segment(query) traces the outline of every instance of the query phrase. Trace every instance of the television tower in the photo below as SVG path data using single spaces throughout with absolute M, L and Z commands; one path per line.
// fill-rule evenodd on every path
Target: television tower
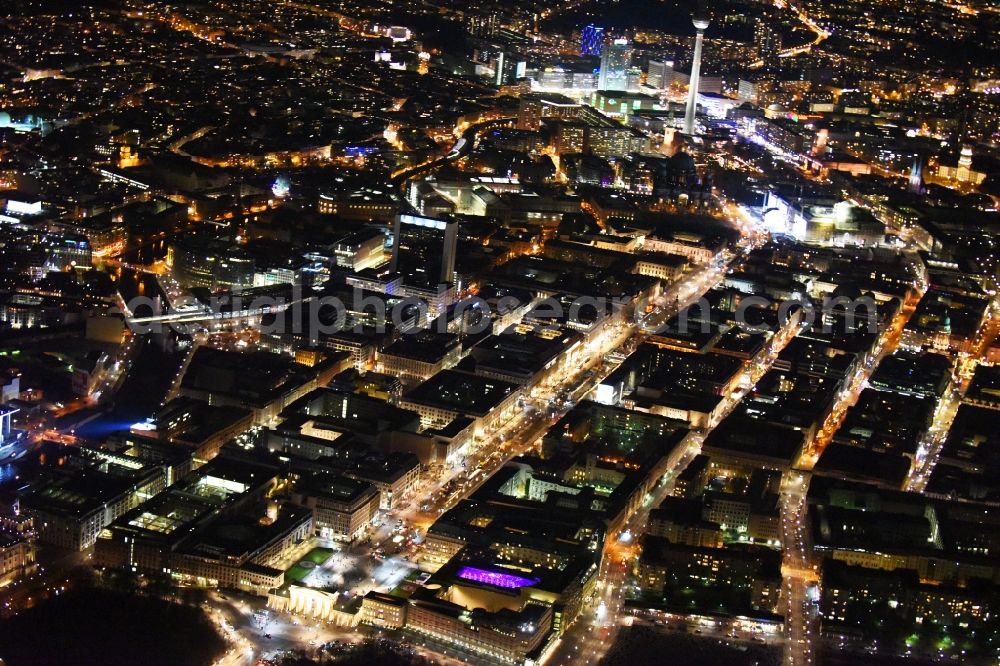
M 692 65 L 689 83 L 689 88 L 683 130 L 686 135 L 694 135 L 696 104 L 698 92 L 700 73 L 704 32 L 710 24 L 710 18 L 700 2 L 692 17 L 692 22 L 696 30 L 696 34 Z

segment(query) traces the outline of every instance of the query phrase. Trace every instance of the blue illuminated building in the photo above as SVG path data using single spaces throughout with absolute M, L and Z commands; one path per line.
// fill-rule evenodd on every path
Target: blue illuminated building
M 600 56 L 601 55 L 604 38 L 604 28 L 591 24 L 589 24 L 582 29 L 581 34 L 581 40 L 580 55 Z
M 12 417 L 19 410 L 0 404 L 0 461 L 13 455 L 16 451 L 15 445 L 20 443 L 23 432 L 12 430 Z
M 377 146 L 356 146 L 352 145 L 344 147 L 344 154 L 351 157 L 365 156 L 369 156 L 377 152 Z

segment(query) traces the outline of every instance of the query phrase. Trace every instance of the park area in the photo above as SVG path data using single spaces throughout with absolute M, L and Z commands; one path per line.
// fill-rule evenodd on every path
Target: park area
M 136 664 L 147 666 L 208 666 L 225 652 L 226 644 L 200 608 L 105 589 L 80 588 L 50 599 L 0 623 L 0 656 L 7 666 L 50 666 L 54 664 L 72 664 L 76 666 L 132 666 Z

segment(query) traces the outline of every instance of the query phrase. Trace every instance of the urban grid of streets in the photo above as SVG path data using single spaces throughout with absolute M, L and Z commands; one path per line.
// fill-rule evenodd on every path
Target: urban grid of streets
M 526 400 L 523 411 L 475 449 L 458 469 L 433 471 L 386 516 L 371 542 L 387 545 L 400 527 L 423 534 L 440 515 L 471 494 L 506 462 L 532 449 L 549 427 L 615 369 L 623 356 L 611 352 L 635 348 L 647 335 L 722 281 L 729 266 L 741 255 L 765 241 L 767 236 L 739 206 L 724 204 L 723 213 L 743 237 L 736 252 L 670 286 L 659 299 L 654 310 L 638 322 L 614 326 L 586 352 L 587 363 L 541 388 L 536 397 Z M 916 299 L 908 301 L 839 394 L 829 418 L 794 469 L 783 476 L 781 494 L 785 627 L 785 664 L 813 665 L 819 644 L 817 607 L 814 603 L 819 569 L 812 557 L 808 536 L 806 496 L 810 470 L 865 386 L 879 361 L 898 346 L 902 330 L 915 307 Z M 567 631 L 550 664 L 597 664 L 614 642 L 618 629 L 630 619 L 623 610 L 630 562 L 636 553 L 629 536 L 643 533 L 649 512 L 672 490 L 672 481 L 700 451 L 706 431 L 689 434 L 675 459 L 643 506 L 629 519 L 626 530 L 609 538 L 599 574 L 598 592 L 579 621 Z M 213 593 L 206 604 L 232 646 L 221 665 L 252 664 L 261 657 L 336 640 L 359 640 L 358 632 L 327 625 L 314 625 L 274 614 L 261 615 L 261 601 L 251 598 L 236 600 Z M 959 358 L 949 389 L 937 406 L 932 427 L 926 433 L 906 487 L 911 490 L 922 491 L 979 356 L 997 333 L 996 302 L 972 352 Z M 342 576 L 355 579 L 342 581 L 352 594 L 363 594 L 371 589 L 390 590 L 416 567 L 419 549 L 406 559 L 396 555 L 373 569 L 367 551 L 341 553 L 332 562 Z M 734 409 L 745 393 L 767 370 L 790 336 L 778 336 L 765 360 L 747 370 L 741 391 L 727 398 L 726 413 Z M 454 151 L 446 157 L 406 171 L 406 179 L 459 157 Z M 119 354 L 125 368 L 136 346 L 130 337 Z M 475 132 L 491 124 L 456 130 L 456 135 L 474 140 Z M 461 655 L 433 652 L 435 659 L 462 663 Z M 165 294 L 172 297 L 180 292 L 157 273 Z M 115 373 L 106 379 L 109 388 L 119 383 L 120 377 Z M 724 636 L 728 641 L 746 638 L 732 633 Z M 66 438 L 72 439 L 72 433 L 48 433 Z
M 620 364 L 622 356 L 614 357 L 611 352 L 625 348 L 633 349 L 650 333 L 682 309 L 691 305 L 722 281 L 730 265 L 741 255 L 762 244 L 768 237 L 739 208 L 727 204 L 727 218 L 743 234 L 736 253 L 728 253 L 722 261 L 685 277 L 665 290 L 656 303 L 655 309 L 637 322 L 613 327 L 586 352 L 584 365 L 542 387 L 536 396 L 526 401 L 522 412 L 477 447 L 451 475 L 440 473 L 426 474 L 417 488 L 402 499 L 398 506 L 388 513 L 370 541 L 387 546 L 400 525 L 423 534 L 439 516 L 475 491 L 482 483 L 509 461 L 535 447 L 548 428 L 581 400 Z M 628 519 L 626 530 L 609 538 L 598 579 L 598 592 L 579 621 L 567 631 L 550 664 L 587 664 L 599 662 L 614 642 L 618 629 L 626 622 L 624 604 L 628 565 L 635 553 L 630 536 L 643 533 L 649 512 L 672 490 L 672 481 L 699 452 L 706 432 L 691 432 L 680 446 L 676 457 L 642 507 Z M 311 647 L 335 640 L 357 640 L 357 634 L 337 627 L 308 625 L 270 614 L 263 626 L 252 619 L 261 607 L 253 598 L 236 603 L 220 595 L 211 596 L 213 615 L 234 645 L 222 664 L 251 664 L 259 657 L 306 645 Z M 726 399 L 726 414 L 736 407 L 749 388 L 763 375 L 792 335 L 776 335 L 766 358 L 747 369 L 739 391 Z M 396 557 L 395 571 L 381 580 L 364 574 L 350 592 L 361 595 L 371 589 L 390 590 L 415 568 L 419 550 L 407 560 Z M 435 659 L 460 657 L 437 645 Z
M 537 396 L 526 401 L 522 412 L 483 442 L 449 475 L 440 470 L 430 473 L 387 515 L 370 541 L 386 546 L 402 527 L 423 534 L 440 515 L 466 497 L 508 461 L 530 450 L 551 426 L 617 367 L 624 355 L 612 361 L 611 352 L 625 348 L 633 349 L 643 338 L 684 307 L 691 305 L 723 279 L 728 267 L 738 255 L 730 253 L 723 260 L 670 286 L 660 297 L 654 310 L 638 322 L 612 327 L 586 351 L 584 365 L 542 387 Z M 213 616 L 233 646 L 222 662 L 226 664 L 254 663 L 257 658 L 307 645 L 314 646 L 334 640 L 357 639 L 357 634 L 329 626 L 308 626 L 269 614 L 264 625 L 253 618 L 261 609 L 259 600 L 249 599 L 234 602 L 219 594 L 209 598 Z M 568 632 L 553 663 L 573 662 L 584 663 L 599 659 L 613 641 L 613 635 L 622 620 L 622 605 L 627 568 L 622 562 L 631 552 L 630 545 L 611 540 L 600 575 L 600 594 L 592 601 L 590 616 Z M 343 552 L 331 561 L 344 574 L 368 568 L 352 585 L 341 579 L 351 594 L 363 594 L 371 589 L 391 589 L 415 568 L 419 553 L 412 553 L 409 561 L 396 555 L 371 572 L 370 548 L 351 557 Z M 690 434 L 679 457 L 661 479 L 656 494 L 629 520 L 628 534 L 641 534 L 649 509 L 658 504 L 671 487 L 670 481 L 697 455 L 704 433 Z M 739 249 L 740 254 L 759 245 L 767 238 L 740 209 L 731 205 L 725 207 L 731 222 L 744 234 Z M 445 157 L 406 171 L 406 179 L 459 157 L 457 150 Z M 456 129 L 456 135 L 474 140 L 474 134 L 490 126 L 493 121 L 472 127 Z M 181 292 L 157 271 L 161 287 L 171 300 Z M 743 383 L 744 390 L 766 371 L 767 366 L 757 366 Z M 728 397 L 727 409 L 733 409 L 744 393 Z M 775 347 L 770 360 L 781 350 Z
M 457 469 L 430 472 L 385 518 L 370 541 L 387 546 L 401 529 L 423 534 L 438 517 L 471 493 L 508 461 L 532 449 L 548 429 L 617 367 L 624 355 L 611 352 L 635 348 L 646 336 L 722 281 L 730 265 L 744 252 L 761 245 L 768 237 L 742 209 L 729 203 L 722 206 L 726 219 L 743 234 L 736 252 L 699 272 L 693 273 L 666 289 L 651 312 L 638 322 L 613 327 L 587 351 L 585 364 L 543 386 L 535 397 L 526 401 L 522 412 L 474 450 Z M 813 664 L 818 643 L 818 621 L 813 592 L 819 578 L 808 541 L 806 498 L 810 470 L 881 358 L 894 350 L 915 302 L 908 302 L 840 393 L 829 419 L 797 466 L 783 478 L 781 501 L 785 590 L 785 661 L 789 664 Z M 628 564 L 636 554 L 629 536 L 644 533 L 648 513 L 672 490 L 672 481 L 698 453 L 706 432 L 691 433 L 650 497 L 629 520 L 623 533 L 609 538 L 599 577 L 599 591 L 580 620 L 566 632 L 551 664 L 597 664 L 612 645 L 619 628 L 627 621 L 623 608 L 629 571 Z M 358 640 L 358 633 L 326 625 L 315 626 L 270 614 L 260 623 L 261 601 L 249 598 L 237 602 L 217 594 L 209 598 L 211 613 L 233 645 L 223 664 L 252 664 L 261 657 L 296 648 L 311 647 L 335 640 Z M 371 589 L 390 590 L 415 568 L 420 552 L 411 552 L 408 560 L 396 555 L 372 571 L 369 551 L 339 554 L 333 561 L 342 576 L 356 576 L 343 582 L 351 594 L 363 594 Z M 953 388 L 940 403 L 908 484 L 919 491 L 926 479 L 974 365 L 975 354 L 970 354 L 957 370 Z M 767 370 L 790 336 L 777 335 L 766 358 L 747 370 L 739 392 L 726 398 L 726 414 L 735 408 L 745 393 Z M 454 152 L 443 158 L 407 171 L 408 179 L 460 156 Z M 474 140 L 475 131 L 490 126 L 488 122 L 479 127 L 456 129 L 456 135 Z M 181 293 L 161 275 L 156 276 L 169 298 Z M 977 349 L 983 350 L 992 336 L 983 330 Z M 126 358 L 134 344 L 129 343 L 122 348 Z M 724 638 L 738 641 L 741 637 L 731 633 Z M 438 659 L 451 657 L 435 652 Z M 990 319 L 991 332 L 997 320 Z
M 400 526 L 423 533 L 443 513 L 476 490 L 491 475 L 510 460 L 532 449 L 547 429 L 621 363 L 611 352 L 636 347 L 643 338 L 722 281 L 728 268 L 739 254 L 729 254 L 725 259 L 670 286 L 659 299 L 655 310 L 638 322 L 614 327 L 585 354 L 589 362 L 543 387 L 537 396 L 527 401 L 521 414 L 477 447 L 451 477 L 441 469 L 429 475 L 387 515 L 371 541 L 388 545 Z M 785 664 L 813 664 L 819 643 L 817 607 L 814 603 L 819 569 L 813 558 L 808 537 L 806 496 L 810 470 L 882 358 L 897 348 L 903 328 L 914 309 L 915 299 L 906 304 L 841 391 L 830 416 L 795 468 L 783 477 L 781 494 L 785 627 Z M 681 446 L 680 453 L 642 507 L 629 519 L 626 530 L 608 540 L 599 575 L 598 592 L 579 621 L 567 631 L 550 664 L 592 664 L 600 661 L 627 620 L 624 608 L 630 561 L 636 554 L 630 535 L 643 534 L 649 511 L 671 492 L 673 480 L 699 452 L 706 432 L 690 433 Z M 337 640 L 359 640 L 358 632 L 325 624 L 317 626 L 274 614 L 261 614 L 261 602 L 255 598 L 232 599 L 215 592 L 205 604 L 232 646 L 220 665 L 254 664 L 259 657 Z M 932 427 L 926 432 L 906 486 L 910 491 L 922 491 L 978 359 L 998 331 L 998 304 L 994 302 L 972 352 L 959 357 L 948 389 L 936 408 Z M 347 550 L 333 558 L 332 564 L 351 593 L 362 594 L 371 589 L 391 589 L 416 567 L 419 551 L 411 553 L 409 559 L 395 555 L 374 568 L 366 550 Z M 740 208 L 727 203 L 723 208 L 728 220 L 744 234 L 737 253 L 759 246 L 767 237 Z M 746 390 L 766 372 L 789 338 L 777 335 L 767 358 L 747 370 L 741 391 L 727 398 L 726 414 L 736 407 Z M 119 353 L 121 367 L 126 367 L 136 345 L 130 337 Z M 462 664 L 461 655 L 433 653 L 435 660 Z M 121 380 L 117 370 L 103 380 L 111 393 Z M 158 276 L 166 294 L 178 292 Z M 72 433 L 50 433 L 46 436 L 72 439 Z M 728 633 L 726 640 L 746 638 Z
M 588 349 L 587 364 L 543 387 L 537 396 L 527 401 L 523 411 L 475 449 L 451 477 L 440 473 L 428 477 L 388 515 L 372 541 L 389 543 L 397 525 L 423 533 L 440 515 L 471 494 L 506 462 L 532 449 L 547 429 L 619 365 L 610 352 L 635 347 L 652 331 L 721 282 L 729 266 L 741 255 L 765 241 L 767 235 L 737 205 L 723 205 L 725 216 L 743 234 L 737 253 L 670 286 L 658 300 L 656 309 L 634 325 L 619 325 Z M 903 329 L 915 309 L 919 296 L 906 302 L 839 393 L 827 422 L 807 447 L 796 468 L 785 474 L 781 487 L 781 510 L 785 617 L 784 660 L 787 665 L 813 665 L 820 645 L 818 607 L 818 564 L 814 561 L 808 530 L 807 496 L 811 469 L 841 423 L 848 409 L 855 404 L 881 359 L 898 348 Z M 619 628 L 633 619 L 624 612 L 629 565 L 636 552 L 630 537 L 644 532 L 649 511 L 671 491 L 673 480 L 699 452 L 707 432 L 690 433 L 680 449 L 680 453 L 641 508 L 628 520 L 626 530 L 609 538 L 599 574 L 598 591 L 580 620 L 567 630 L 550 664 L 597 664 L 613 644 Z M 241 605 L 229 604 L 224 627 L 237 643 L 226 664 L 252 663 L 259 655 L 336 640 L 358 639 L 356 634 L 332 627 L 309 628 L 277 617 L 268 618 L 267 634 L 250 619 L 254 608 L 244 601 Z M 995 301 L 972 352 L 959 357 L 949 389 L 936 407 L 932 426 L 926 433 L 907 482 L 907 489 L 919 491 L 924 487 L 977 360 L 997 333 L 997 305 Z M 776 336 L 766 358 L 747 370 L 739 392 L 727 398 L 726 414 L 736 407 L 743 395 L 768 369 L 791 335 Z M 364 585 L 355 590 L 390 589 L 403 575 L 387 578 L 384 585 Z M 407 178 L 439 165 L 445 160 L 431 162 L 405 174 Z M 434 653 L 435 658 L 461 661 L 462 655 Z M 400 560 L 400 570 L 416 568 L 409 560 Z M 749 639 L 734 632 L 723 636 L 728 640 Z M 470 136 L 467 127 L 455 134 Z M 410 560 L 420 559 L 417 551 Z
M 386 515 L 371 540 L 373 544 L 390 544 L 401 525 L 405 531 L 423 533 L 443 513 L 476 490 L 488 478 L 510 460 L 531 450 L 550 426 L 593 390 L 620 362 L 612 352 L 635 347 L 654 329 L 724 280 L 728 266 L 743 253 L 761 244 L 765 236 L 739 208 L 728 204 L 723 209 L 728 220 L 744 234 L 737 253 L 674 284 L 658 299 L 657 308 L 642 321 L 615 326 L 585 354 L 588 362 L 540 389 L 517 417 L 477 446 L 460 467 L 427 473 L 418 486 Z M 817 608 L 814 602 L 818 583 L 818 568 L 809 539 L 807 496 L 811 468 L 834 435 L 850 407 L 854 405 L 881 359 L 896 349 L 917 299 L 911 299 L 882 333 L 871 353 L 844 384 L 828 419 L 795 467 L 784 475 L 781 486 L 781 504 L 786 664 L 814 665 L 820 642 Z M 643 534 L 650 510 L 672 491 L 674 479 L 700 451 L 706 432 L 691 432 L 679 448 L 679 453 L 642 507 L 628 519 L 626 529 L 608 539 L 599 574 L 598 592 L 580 619 L 566 633 L 550 664 L 592 664 L 601 661 L 626 620 L 624 605 L 630 566 L 636 551 L 630 535 Z M 268 654 L 330 642 L 359 640 L 359 632 L 326 624 L 309 624 L 288 616 L 262 612 L 260 599 L 212 592 L 204 604 L 232 646 L 219 665 L 252 664 Z M 923 437 L 906 484 L 907 491 L 923 492 L 978 359 L 998 332 L 1000 303 L 994 301 L 971 352 L 959 356 L 947 389 L 935 408 L 932 425 Z M 356 595 L 372 589 L 390 589 L 416 567 L 420 550 L 375 561 L 370 558 L 371 548 L 356 544 L 339 551 L 321 573 Z M 473 143 L 477 131 L 509 119 L 499 118 L 475 127 L 456 128 L 456 137 L 467 139 L 446 155 L 393 175 L 406 180 L 460 157 Z M 743 395 L 768 369 L 791 335 L 774 337 L 769 355 L 748 369 L 740 391 L 726 399 L 725 414 L 735 409 Z M 130 337 L 122 346 L 100 388 L 100 393 L 113 394 L 139 345 Z M 786 0 L 774 0 L 775 6 L 792 11 L 815 36 L 815 41 L 783 50 L 781 58 L 804 53 L 829 37 L 829 33 Z M 437 660 L 450 665 L 464 663 L 460 655 L 427 652 Z M 73 442 L 73 433 L 44 432 L 45 438 Z M 181 155 L 184 143 L 198 137 L 205 127 L 170 146 Z M 351 18 L 330 13 L 343 27 L 350 27 Z M 158 275 L 165 293 L 173 297 L 177 292 Z M 288 6 L 324 11 L 310 5 L 286 2 Z M 572 8 L 571 1 L 543 15 Z

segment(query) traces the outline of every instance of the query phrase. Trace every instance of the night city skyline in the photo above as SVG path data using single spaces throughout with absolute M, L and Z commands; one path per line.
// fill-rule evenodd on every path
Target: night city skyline
M 323 664 L 595 666 L 663 664 L 915 666 L 1000 663 L 1000 5 L 999 0 L 563 0 L 519 0 L 489 5 L 461 0 L 8 0 L 0 23 L 0 666 L 303 666 Z

